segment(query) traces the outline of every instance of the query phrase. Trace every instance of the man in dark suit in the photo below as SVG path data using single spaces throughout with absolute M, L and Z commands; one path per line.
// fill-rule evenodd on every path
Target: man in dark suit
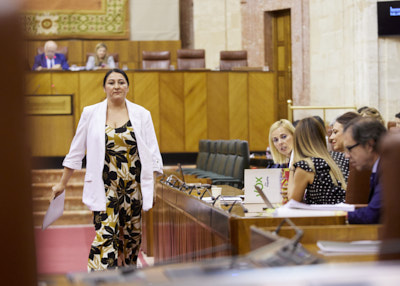
M 365 170 L 373 170 L 370 179 L 370 193 L 367 207 L 360 208 L 348 213 L 348 222 L 352 224 L 374 224 L 379 223 L 380 219 L 381 199 L 382 185 L 379 179 L 379 161 L 380 157 L 378 151 L 378 146 L 382 138 L 386 131 L 385 127 L 378 121 L 372 118 L 361 118 L 352 119 L 344 128 L 344 142 L 346 157 L 350 159 L 350 164 L 354 166 L 358 171 Z
M 64 70 L 68 70 L 69 66 L 67 61 L 64 55 L 60 53 L 56 53 L 57 48 L 57 44 L 53 41 L 47 41 L 45 44 L 44 49 L 44 53 L 37 55 L 35 58 L 34 64 L 32 69 L 35 70 L 39 71 L 43 69 Z

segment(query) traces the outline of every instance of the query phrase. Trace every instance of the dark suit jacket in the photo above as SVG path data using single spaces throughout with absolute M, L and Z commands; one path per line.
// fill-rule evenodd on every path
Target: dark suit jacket
M 379 178 L 379 164 L 377 172 L 373 181 L 372 180 L 370 199 L 367 207 L 362 208 L 358 209 L 353 212 L 348 212 L 348 222 L 351 224 L 376 224 L 380 222 L 381 198 L 382 185 Z
M 34 64 L 32 70 L 37 70 L 35 69 L 39 66 L 42 66 L 43 68 L 47 68 L 47 63 L 46 58 L 44 53 L 35 56 L 35 58 Z M 54 63 L 56 64 L 60 64 L 63 70 L 68 70 L 69 68 L 68 62 L 67 61 L 64 55 L 59 53 L 56 53 Z

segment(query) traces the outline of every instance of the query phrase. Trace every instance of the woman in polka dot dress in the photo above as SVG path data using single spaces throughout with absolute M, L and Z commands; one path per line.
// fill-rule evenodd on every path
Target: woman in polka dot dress
M 309 204 L 335 204 L 344 202 L 345 198 L 346 184 L 344 177 L 340 169 L 330 155 L 327 149 L 325 137 L 325 129 L 314 117 L 309 117 L 301 120 L 296 127 L 294 135 L 294 163 L 290 170 L 288 192 L 288 197 L 297 201 Z

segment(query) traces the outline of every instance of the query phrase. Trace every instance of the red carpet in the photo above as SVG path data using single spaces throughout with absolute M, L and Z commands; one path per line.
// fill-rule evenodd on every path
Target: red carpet
M 67 227 L 52 227 L 43 231 L 37 228 L 35 230 L 37 265 L 37 272 L 40 274 L 62 274 L 70 272 L 83 271 L 87 271 L 87 263 L 90 247 L 90 246 L 95 236 L 94 226 L 69 226 Z
M 36 249 L 37 261 L 37 274 L 63 274 L 71 272 L 87 272 L 87 264 L 90 247 L 95 235 L 94 226 L 90 225 L 86 226 L 77 226 L 51 227 L 43 231 L 39 228 L 35 228 Z M 138 267 L 145 267 L 149 265 L 140 250 L 138 258 Z

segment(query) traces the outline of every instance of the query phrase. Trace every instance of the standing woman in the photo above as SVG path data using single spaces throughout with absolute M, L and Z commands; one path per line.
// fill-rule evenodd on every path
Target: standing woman
M 309 204 L 335 204 L 343 202 L 345 198 L 346 183 L 342 174 L 339 168 L 331 157 L 326 147 L 325 129 L 314 117 L 309 117 L 301 120 L 296 127 L 294 135 L 294 163 L 290 170 L 288 192 L 288 198 Z
M 104 43 L 100 43 L 96 45 L 95 50 L 95 56 L 89 56 L 86 66 L 86 70 L 99 69 L 113 69 L 117 66 L 115 66 L 115 62 L 113 56 L 107 54 L 107 47 Z
M 104 101 L 84 108 L 74 137 L 69 152 L 63 161 L 64 171 L 60 182 L 53 187 L 53 198 L 62 193 L 75 169 L 81 169 L 82 161 L 86 151 L 87 163 L 83 194 L 83 201 L 93 212 L 94 216 L 93 220 L 96 232 L 96 236 L 91 247 L 88 264 L 88 271 L 101 270 L 118 266 L 118 260 L 124 265 L 131 265 L 136 263 L 141 241 L 141 210 L 148 210 L 153 206 L 154 176 L 162 173 L 162 161 L 150 113 L 142 107 L 125 99 L 129 89 L 129 79 L 123 70 L 114 69 L 107 72 L 103 81 L 103 87 L 107 97 Z
M 291 122 L 285 119 L 281 119 L 271 125 L 269 133 L 269 145 L 271 150 L 271 154 L 273 158 L 275 165 L 271 166 L 274 168 L 284 168 L 288 167 L 293 147 L 293 140 L 294 128 Z

